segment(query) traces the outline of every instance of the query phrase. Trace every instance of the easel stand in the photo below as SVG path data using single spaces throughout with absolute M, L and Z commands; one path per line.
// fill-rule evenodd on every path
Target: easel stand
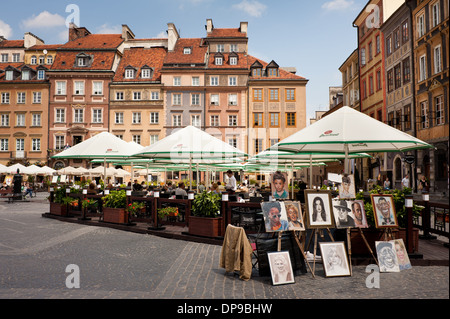
M 307 250 L 309 250 L 309 247 L 311 243 L 312 237 L 313 235 L 314 237 L 314 248 L 313 252 L 314 254 L 313 265 L 313 269 L 312 272 L 314 277 L 315 269 L 316 257 L 318 236 L 319 234 L 321 238 L 324 238 L 323 229 L 321 228 L 314 228 L 312 233 L 308 242 Z M 334 239 L 329 228 L 325 228 L 332 241 L 334 242 Z
M 361 228 L 358 228 L 361 236 L 363 239 L 365 243 L 373 258 L 378 266 L 379 266 L 378 261 L 374 255 L 374 254 L 370 246 L 365 237 Z

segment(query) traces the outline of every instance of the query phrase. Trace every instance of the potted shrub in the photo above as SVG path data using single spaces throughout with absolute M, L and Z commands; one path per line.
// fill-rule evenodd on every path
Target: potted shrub
M 83 199 L 82 202 L 82 208 L 89 212 L 90 213 L 96 213 L 97 211 L 98 205 L 98 201 L 93 199 Z
M 140 214 L 144 212 L 145 212 L 145 203 L 143 202 L 134 202 L 129 204 L 128 205 L 127 210 L 129 214 L 129 216 L 136 217 Z
M 162 226 L 161 225 L 161 220 L 168 216 L 177 216 L 178 214 L 178 208 L 176 207 L 165 207 L 157 209 L 157 223 L 156 227 L 149 227 L 149 229 L 154 230 L 163 230 L 166 228 Z
M 72 203 L 74 200 L 70 197 L 66 195 L 66 189 L 61 187 L 62 188 L 57 188 L 54 192 L 54 197 L 53 202 L 50 202 L 50 214 L 61 216 L 68 216 L 68 205 Z
M 202 192 L 195 197 L 192 203 L 191 212 L 191 216 L 189 216 L 189 233 L 193 235 L 209 237 L 218 237 L 223 235 L 221 229 L 222 217 L 217 217 L 220 213 L 220 205 L 221 195 L 210 192 Z
M 128 211 L 124 208 L 126 208 L 127 199 L 125 190 L 121 190 L 119 191 L 110 191 L 110 194 L 106 195 L 102 197 L 103 207 L 103 220 L 104 222 L 124 224 L 128 224 Z

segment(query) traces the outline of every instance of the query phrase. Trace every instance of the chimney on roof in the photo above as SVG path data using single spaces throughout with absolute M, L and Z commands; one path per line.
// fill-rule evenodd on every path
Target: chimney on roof
M 90 34 L 91 34 L 87 28 L 83 27 L 77 27 L 74 23 L 70 23 L 69 30 L 69 41 L 73 41 L 77 39 L 82 38 Z
M 24 45 L 25 49 L 29 48 L 35 45 L 43 45 L 44 43 L 44 41 L 32 33 L 30 32 L 26 32 L 24 35 Z
M 122 39 L 124 39 L 126 41 L 132 39 L 136 38 L 135 37 L 134 33 L 131 30 L 127 25 L 123 24 L 122 27 Z
M 248 22 L 240 22 L 240 26 L 239 31 L 243 33 L 247 34 L 248 24 Z
M 212 19 L 207 19 L 206 22 L 207 23 L 205 27 L 206 27 L 206 30 L 207 34 L 211 32 L 212 32 L 212 31 L 214 28 L 213 24 Z
M 178 39 L 179 39 L 179 34 L 174 24 L 172 23 L 168 23 L 168 28 L 167 32 L 168 36 L 168 51 L 170 52 L 174 50 L 176 44 Z

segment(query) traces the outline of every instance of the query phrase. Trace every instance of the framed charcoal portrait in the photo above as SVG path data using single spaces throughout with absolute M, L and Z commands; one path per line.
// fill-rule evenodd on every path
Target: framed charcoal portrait
M 395 251 L 395 246 L 393 241 L 376 241 L 375 244 L 378 259 L 380 270 L 380 272 L 399 272 L 400 268 L 398 262 L 397 255 Z
M 353 175 L 343 175 L 342 178 L 342 183 L 338 186 L 339 192 L 339 198 L 342 199 L 354 199 L 356 196 L 355 186 L 354 177 Z
M 334 228 L 335 221 L 334 221 L 331 196 L 331 192 L 324 190 L 305 190 L 305 206 L 307 210 L 307 222 L 308 228 Z
M 381 228 L 398 227 L 398 223 L 392 194 L 371 194 L 371 200 L 373 208 L 374 213 L 374 217 L 375 223 L 377 228 Z
M 278 252 L 271 252 L 267 253 L 271 273 L 272 281 L 273 285 L 280 285 L 284 284 L 295 283 L 294 275 L 290 259 L 289 252 L 287 251 L 280 251 Z
M 298 201 L 284 201 L 285 208 L 288 221 L 288 230 L 300 231 L 304 231 L 305 229 L 305 225 L 303 220 L 303 216 L 301 207 L 301 203 Z
M 266 202 L 262 202 L 261 206 L 263 214 L 265 227 L 266 232 L 272 232 L 285 231 L 289 230 L 289 225 L 285 207 L 284 202 L 278 201 L 268 201 Z
M 345 247 L 344 242 L 319 242 L 320 247 L 323 265 L 326 277 L 347 276 L 351 275 L 349 264 Z

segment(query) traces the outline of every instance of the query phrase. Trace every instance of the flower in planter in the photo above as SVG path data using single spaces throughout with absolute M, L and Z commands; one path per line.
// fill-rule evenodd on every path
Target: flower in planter
M 97 200 L 89 199 L 83 199 L 82 202 L 82 207 L 85 208 L 89 207 L 90 208 L 97 208 L 98 206 L 98 202 Z
M 145 207 L 145 203 L 143 202 L 133 202 L 128 205 L 127 210 L 131 215 L 136 217 L 138 213 L 140 213 Z
M 158 216 L 158 217 L 162 219 L 167 216 L 174 216 L 174 217 L 178 216 L 178 207 L 163 207 L 165 208 L 160 208 L 157 210 Z

